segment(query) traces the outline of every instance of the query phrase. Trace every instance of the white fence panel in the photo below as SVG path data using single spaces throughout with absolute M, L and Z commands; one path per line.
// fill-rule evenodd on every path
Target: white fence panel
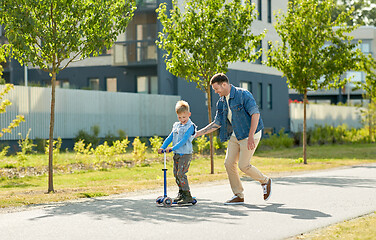
M 346 106 L 319 105 L 317 104 L 307 104 L 307 129 L 313 128 L 317 125 L 324 126 L 325 124 L 330 125 L 335 127 L 340 125 L 345 124 L 350 128 L 362 128 L 360 108 L 356 107 Z M 290 132 L 302 132 L 303 128 L 304 112 L 303 113 L 304 108 L 303 104 L 299 103 L 290 103 Z
M 117 130 L 124 130 L 129 137 L 141 136 L 155 136 L 153 135 L 165 136 L 170 133 L 172 125 L 176 120 L 175 105 L 178 100 L 180 100 L 180 96 L 155 95 L 145 94 L 79 90 L 61 89 L 56 89 L 55 118 L 54 138 L 60 137 L 64 139 L 74 139 L 80 129 L 91 133 L 91 127 L 97 124 L 100 128 L 100 132 L 99 137 L 104 137 L 109 133 L 117 135 Z M 19 114 L 24 115 L 26 122 L 21 123 L 21 125 L 13 130 L 12 134 L 5 134 L 0 140 L 15 140 L 20 139 L 19 134 L 20 132 L 24 138 L 31 127 L 30 138 L 34 139 L 37 138 L 47 139 L 49 135 L 50 111 L 51 89 L 47 88 L 15 86 L 4 98 L 11 101 L 12 105 L 7 108 L 7 112 L 0 115 L 0 127 L 4 128 Z M 4 87 L 0 85 L 0 90 Z

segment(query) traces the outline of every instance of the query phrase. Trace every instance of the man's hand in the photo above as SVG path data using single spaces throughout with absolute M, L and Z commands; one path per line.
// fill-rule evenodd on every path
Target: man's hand
M 252 137 L 248 137 L 248 143 L 247 144 L 248 150 L 252 150 L 255 149 L 255 145 L 254 136 L 250 136 Z

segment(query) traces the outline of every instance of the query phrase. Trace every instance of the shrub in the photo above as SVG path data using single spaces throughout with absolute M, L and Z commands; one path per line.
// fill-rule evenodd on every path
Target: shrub
M 100 128 L 98 125 L 95 125 L 91 127 L 91 134 L 90 134 L 83 130 L 80 130 L 76 136 L 75 141 L 76 142 L 80 140 L 83 140 L 85 144 L 87 144 L 91 143 L 93 147 L 99 146 L 98 145 L 100 140 L 98 136 L 99 136 Z
M 146 159 L 146 150 L 147 148 L 145 143 L 142 143 L 139 137 L 136 137 L 133 142 L 132 144 L 133 146 L 133 152 L 132 154 L 135 161 L 143 163 Z
M 152 149 L 152 152 L 156 154 L 158 154 L 158 149 L 160 149 L 163 143 L 163 139 L 161 137 L 155 136 L 149 139 Z
M 289 137 L 287 133 L 284 133 L 284 128 L 283 128 L 278 132 L 280 133 L 276 134 L 269 135 L 269 137 L 264 139 L 260 142 L 262 145 L 266 145 L 272 148 L 272 149 L 287 148 L 288 148 L 292 147 L 294 143 L 294 139 Z

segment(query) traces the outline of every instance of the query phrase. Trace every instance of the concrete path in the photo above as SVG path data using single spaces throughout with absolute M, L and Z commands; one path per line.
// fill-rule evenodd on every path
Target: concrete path
M 259 184 L 248 179 L 243 179 L 245 191 L 245 204 L 236 206 L 224 206 L 223 202 L 233 196 L 227 182 L 205 185 L 192 186 L 192 192 L 199 201 L 197 205 L 192 206 L 165 208 L 156 206 L 155 199 L 162 193 L 163 189 L 138 195 L 132 194 L 122 195 L 77 202 L 73 202 L 29 208 L 23 211 L 0 214 L 0 240 L 27 240 L 62 239 L 66 240 L 83 239 L 185 239 L 248 239 L 282 239 L 321 227 L 372 212 L 376 210 L 376 164 L 315 172 L 288 177 L 276 178 L 273 182 L 272 198 L 266 203 L 262 198 L 262 190 Z M 176 193 L 174 188 L 169 193 L 173 198 Z

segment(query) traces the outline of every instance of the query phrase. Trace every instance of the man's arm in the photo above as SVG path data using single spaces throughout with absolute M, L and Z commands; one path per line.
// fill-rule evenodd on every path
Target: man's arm
M 215 131 L 221 127 L 221 126 L 217 124 L 214 122 L 213 122 L 209 124 L 205 127 L 198 131 L 197 132 L 195 136 L 196 137 L 198 137 Z
M 249 150 L 253 150 L 255 148 L 254 137 L 255 132 L 257 128 L 258 123 L 260 115 L 259 113 L 255 113 L 257 114 L 253 114 L 251 118 L 251 124 L 248 139 L 248 144 L 247 146 Z

